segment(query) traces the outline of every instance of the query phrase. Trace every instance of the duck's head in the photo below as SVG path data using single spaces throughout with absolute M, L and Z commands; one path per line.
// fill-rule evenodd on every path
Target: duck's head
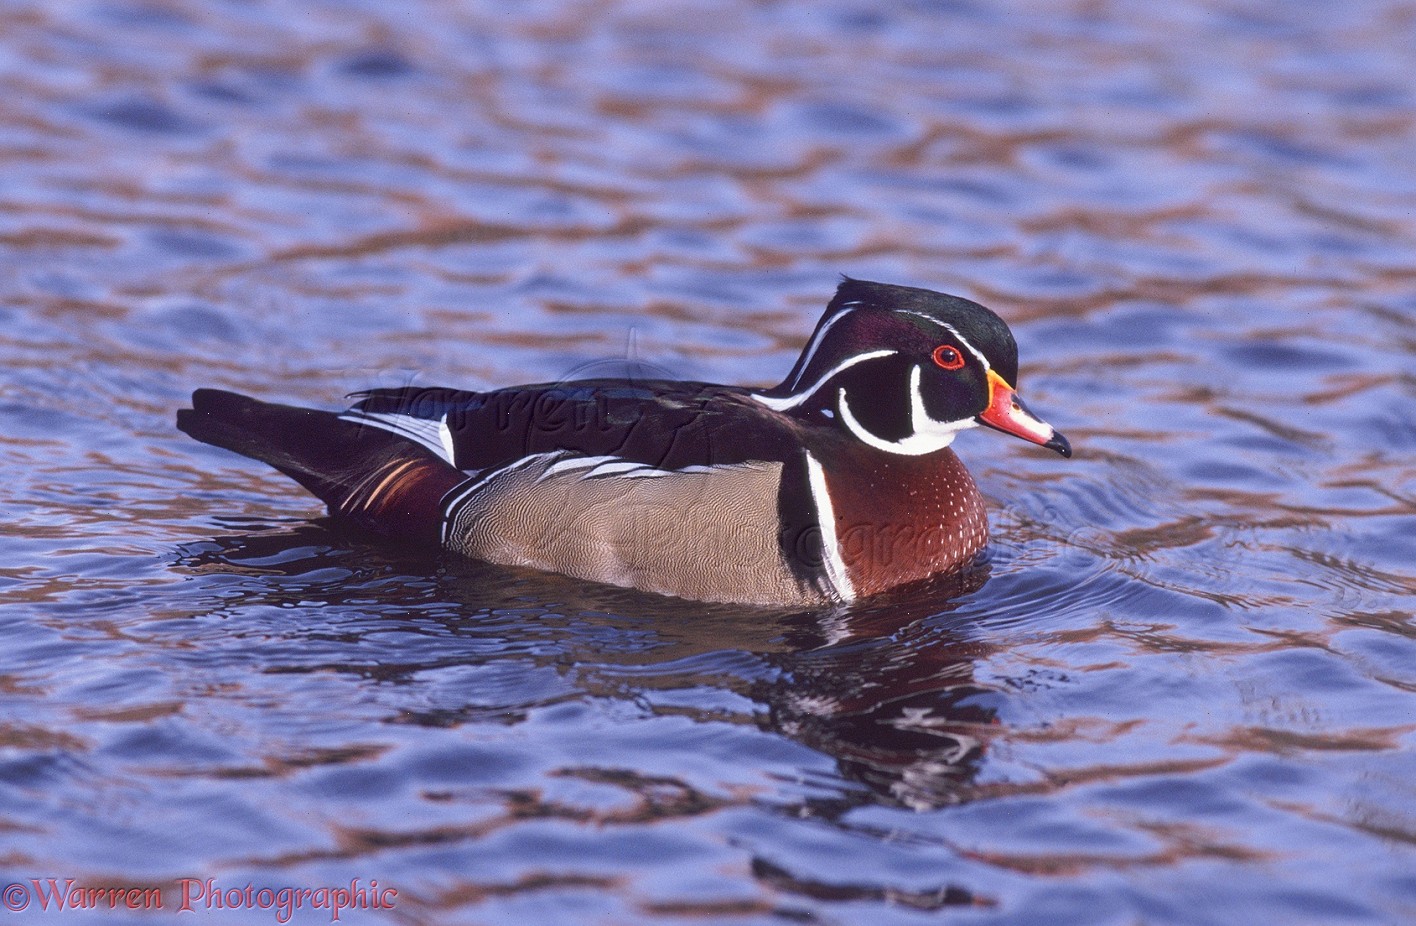
M 1017 396 L 1018 359 L 1016 342 L 1006 324 L 994 312 L 973 301 L 918 288 L 847 279 L 842 283 L 794 367 L 780 385 L 756 396 L 767 406 L 813 423 L 842 428 L 855 438 L 882 451 L 907 455 L 925 454 L 947 447 L 959 431 L 982 424 L 1070 456 L 1071 446 L 1064 436 L 1030 412 Z

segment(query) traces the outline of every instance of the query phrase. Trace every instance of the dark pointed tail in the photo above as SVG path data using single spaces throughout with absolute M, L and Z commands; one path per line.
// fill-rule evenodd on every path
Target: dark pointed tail
M 418 443 L 377 428 L 348 421 L 331 412 L 263 402 L 240 394 L 201 388 L 192 395 L 192 408 L 177 411 L 177 428 L 197 439 L 262 461 L 291 477 L 324 502 L 332 515 L 363 529 L 399 541 L 438 544 L 443 514 L 441 503 L 446 493 L 466 480 L 466 475 Z

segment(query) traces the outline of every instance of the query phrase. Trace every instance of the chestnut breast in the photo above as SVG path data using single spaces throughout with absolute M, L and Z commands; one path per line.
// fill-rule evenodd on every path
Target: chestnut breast
M 910 456 L 882 453 L 859 444 L 843 449 L 825 479 L 836 524 L 835 536 L 841 559 L 857 596 L 869 595 L 900 584 L 959 569 L 983 549 L 989 536 L 985 504 L 969 472 L 949 447 L 926 455 Z

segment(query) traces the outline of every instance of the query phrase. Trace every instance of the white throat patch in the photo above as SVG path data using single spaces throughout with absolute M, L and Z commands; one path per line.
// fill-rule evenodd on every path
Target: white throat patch
M 977 426 L 978 422 L 972 417 L 950 422 L 941 422 L 930 417 L 924 406 L 921 389 L 922 369 L 916 364 L 910 374 L 911 425 L 912 433 L 897 441 L 888 441 L 869 431 L 850 410 L 845 387 L 838 390 L 838 405 L 842 421 L 855 437 L 873 448 L 891 453 L 909 456 L 923 455 L 948 447 L 959 431 Z

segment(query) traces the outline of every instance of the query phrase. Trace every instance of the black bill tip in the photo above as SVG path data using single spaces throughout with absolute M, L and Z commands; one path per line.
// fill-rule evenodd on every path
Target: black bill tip
M 1042 446 L 1055 451 L 1065 458 L 1071 458 L 1072 454 L 1072 449 L 1068 440 L 1059 432 L 1054 432 L 1053 437 Z

